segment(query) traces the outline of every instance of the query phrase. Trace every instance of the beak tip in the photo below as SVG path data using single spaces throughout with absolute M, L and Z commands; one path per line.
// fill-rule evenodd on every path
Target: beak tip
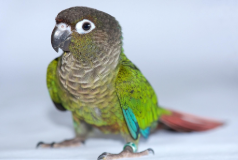
M 52 32 L 51 37 L 51 44 L 54 50 L 58 53 L 59 53 L 59 49 L 64 51 L 68 51 L 69 46 L 71 38 L 71 36 L 70 36 L 72 32 L 68 30 L 63 30 L 65 31 L 59 30 L 56 26 Z
M 59 48 L 57 47 L 56 48 L 52 48 L 58 53 Z

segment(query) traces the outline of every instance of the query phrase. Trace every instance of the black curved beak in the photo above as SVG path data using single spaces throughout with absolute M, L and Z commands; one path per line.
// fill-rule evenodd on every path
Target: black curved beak
M 59 48 L 60 48 L 64 51 L 69 51 L 69 46 L 71 39 L 71 31 L 67 30 L 62 30 L 60 29 L 56 26 L 53 31 L 51 37 L 51 43 L 53 48 L 57 53 Z

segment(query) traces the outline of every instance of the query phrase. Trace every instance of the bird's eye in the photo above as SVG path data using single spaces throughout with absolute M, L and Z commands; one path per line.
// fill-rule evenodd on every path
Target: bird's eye
M 81 21 L 76 24 L 76 29 L 79 34 L 85 34 L 91 32 L 95 27 L 94 23 L 89 20 L 85 19 Z
M 84 23 L 82 28 L 84 28 L 82 29 L 86 31 L 90 30 L 91 26 L 90 23 L 86 22 Z

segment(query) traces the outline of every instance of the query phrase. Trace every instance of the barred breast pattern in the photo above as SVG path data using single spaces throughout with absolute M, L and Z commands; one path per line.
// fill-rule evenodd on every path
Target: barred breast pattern
M 118 72 L 118 67 L 119 59 L 121 48 L 116 45 L 110 48 L 107 53 L 97 53 L 97 55 L 92 54 L 91 57 L 85 57 L 79 60 L 74 57 L 72 53 L 64 53 L 61 58 L 58 64 L 57 72 L 60 84 L 69 94 L 70 98 L 72 98 L 76 101 L 80 102 L 81 106 L 100 107 L 100 108 L 107 107 L 108 103 L 114 99 L 115 101 L 115 94 L 114 81 Z

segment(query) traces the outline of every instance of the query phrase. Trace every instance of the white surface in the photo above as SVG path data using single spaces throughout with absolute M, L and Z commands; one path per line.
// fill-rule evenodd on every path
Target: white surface
M 238 160 L 238 154 L 238 72 L 238 1 L 198 1 L 161 2 L 153 1 L 112 1 L 89 1 L 5 1 L 1 3 L 0 10 L 1 31 L 0 50 L 0 159 L 52 159 L 56 158 L 63 159 L 95 159 L 104 151 L 115 153 L 120 152 L 124 144 L 119 137 L 100 134 L 86 141 L 86 145 L 78 148 L 58 149 L 34 149 L 37 141 L 52 142 L 74 137 L 70 113 L 59 112 L 54 108 L 47 91 L 45 81 L 46 68 L 50 61 L 59 55 L 52 48 L 50 44 L 50 36 L 55 24 L 54 19 L 60 10 L 73 6 L 86 6 L 99 9 L 116 17 L 123 29 L 125 53 L 142 71 L 155 89 L 161 105 L 194 114 L 220 119 L 226 122 L 225 126 L 208 132 L 187 134 L 183 133 L 178 134 L 165 131 L 160 131 L 151 136 L 148 141 L 141 140 L 139 148 L 140 151 L 149 148 L 153 148 L 156 154 L 151 157 L 145 157 L 140 159 L 175 160 Z

